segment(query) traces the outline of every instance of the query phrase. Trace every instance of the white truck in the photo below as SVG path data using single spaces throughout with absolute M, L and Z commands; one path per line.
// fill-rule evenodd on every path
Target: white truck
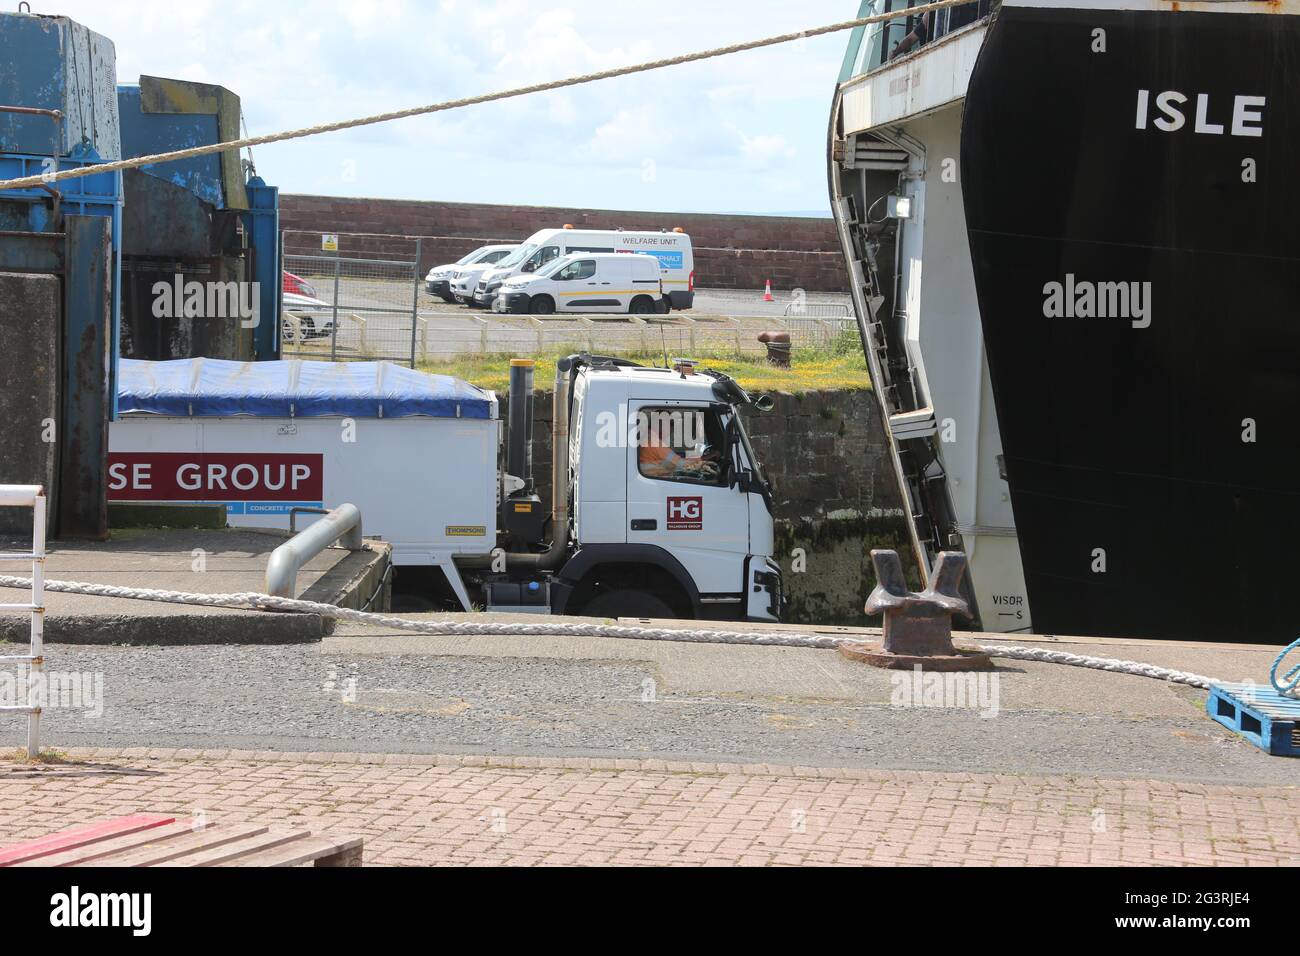
M 117 420 L 110 426 L 109 501 L 223 503 L 230 525 L 285 528 L 294 509 L 358 505 L 366 534 L 390 542 L 396 569 L 424 568 L 429 590 L 452 608 L 542 613 L 778 621 L 783 604 L 781 570 L 774 558 L 772 495 L 741 421 L 741 408 L 771 409 L 770 398 L 752 398 L 729 377 L 677 359 L 672 368 L 642 367 L 622 360 L 581 354 L 558 362 L 553 397 L 552 507 L 545 510 L 532 474 L 533 362 L 512 363 L 506 441 L 496 395 L 451 377 L 428 375 L 386 363 L 271 362 L 243 363 L 198 359 L 159 362 L 121 361 Z

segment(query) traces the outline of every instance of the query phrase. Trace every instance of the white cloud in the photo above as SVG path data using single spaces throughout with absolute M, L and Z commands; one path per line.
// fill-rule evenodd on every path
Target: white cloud
M 740 133 L 742 154 L 752 167 L 768 168 L 784 160 L 792 159 L 796 154 L 796 150 L 788 144 L 784 136 L 777 134 L 763 134 L 750 136 Z
M 657 208 L 673 210 L 814 208 L 825 205 L 824 155 L 827 115 L 847 34 L 579 87 L 257 149 L 259 172 L 284 190 L 472 201 Z M 733 0 L 657 9 L 600 0 L 323 0 L 307 5 L 278 0 L 138 0 L 129 4 L 106 4 L 99 0 L 61 0 L 59 10 L 115 40 L 120 80 L 133 81 L 142 73 L 222 84 L 241 95 L 250 132 L 267 133 L 530 84 L 844 19 L 857 8 L 845 0 Z M 338 172 L 350 160 L 356 177 L 342 182 Z M 645 161 L 656 163 L 652 182 L 642 174 Z

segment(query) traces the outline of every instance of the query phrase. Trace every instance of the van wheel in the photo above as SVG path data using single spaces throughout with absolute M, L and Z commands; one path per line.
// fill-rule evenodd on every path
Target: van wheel
M 642 295 L 634 298 L 630 305 L 630 314 L 646 315 L 655 313 L 655 307 L 654 300 L 648 296 Z
M 555 313 L 555 303 L 548 295 L 540 295 L 531 299 L 529 306 L 529 312 L 532 314 L 549 315 Z
M 587 602 L 580 612 L 583 616 L 610 617 L 676 618 L 677 614 L 671 606 L 656 595 L 644 591 L 628 589 L 618 589 L 603 592 Z

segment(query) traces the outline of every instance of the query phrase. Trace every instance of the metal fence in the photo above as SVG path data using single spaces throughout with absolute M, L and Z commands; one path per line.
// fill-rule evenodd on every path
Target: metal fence
M 373 259 L 331 255 L 308 255 L 286 252 L 284 258 L 285 279 L 282 315 L 282 353 L 287 357 L 339 360 L 362 359 L 386 359 L 405 362 L 414 367 L 428 344 L 421 341 L 420 296 L 423 278 L 419 271 L 420 241 L 415 239 L 413 260 Z
M 842 303 L 816 303 L 798 302 L 786 307 L 784 323 L 790 334 L 792 347 L 819 350 L 834 351 L 843 347 L 860 348 L 860 341 L 857 337 L 857 326 L 850 305 Z
M 665 317 L 613 315 L 543 316 L 484 314 L 467 311 L 463 319 L 434 316 L 419 319 L 419 354 L 427 361 L 448 361 L 463 355 L 530 355 L 580 349 L 607 355 L 657 354 L 665 350 L 674 355 L 710 354 L 714 355 L 761 356 L 767 349 L 757 338 L 760 333 L 780 330 L 789 331 L 793 347 L 831 353 L 845 346 L 860 350 L 855 322 L 852 318 L 829 319 L 746 316 L 693 316 L 677 312 Z
M 284 252 L 285 285 L 283 297 L 282 354 L 286 357 L 342 361 L 384 359 L 411 364 L 452 360 L 463 355 L 526 355 L 583 349 L 604 354 L 730 354 L 740 357 L 766 354 L 757 336 L 766 331 L 788 330 L 795 349 L 836 351 L 856 329 L 849 304 L 799 301 L 788 306 L 785 315 L 712 315 L 695 312 L 673 312 L 665 316 L 609 314 L 563 315 L 508 315 L 448 305 L 427 295 L 420 262 L 421 240 L 340 234 L 341 253 L 316 252 L 320 233 L 294 233 Z

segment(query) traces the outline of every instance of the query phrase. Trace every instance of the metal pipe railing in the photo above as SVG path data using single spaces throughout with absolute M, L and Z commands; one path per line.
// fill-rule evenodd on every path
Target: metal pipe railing
M 364 549 L 361 514 L 356 505 L 346 503 L 326 513 L 324 517 L 293 537 L 274 551 L 269 559 L 266 574 L 266 592 L 272 596 L 292 598 L 296 596 L 296 578 L 303 565 L 339 540 L 350 552 Z
M 43 601 L 44 571 L 46 540 L 46 498 L 42 486 L 12 485 L 0 485 L 0 507 L 31 507 L 33 514 L 32 551 L 27 554 L 0 554 L 0 561 L 32 561 L 32 583 L 30 604 L 0 604 L 0 610 L 28 611 L 31 615 L 30 651 L 28 655 L 3 657 L 0 661 L 26 663 L 29 668 L 27 685 L 28 699 L 26 705 L 0 706 L 0 713 L 26 713 L 28 717 L 28 734 L 27 753 L 30 758 L 36 758 L 40 752 L 40 721 L 42 709 L 40 699 L 44 685 L 43 627 L 45 607 Z

